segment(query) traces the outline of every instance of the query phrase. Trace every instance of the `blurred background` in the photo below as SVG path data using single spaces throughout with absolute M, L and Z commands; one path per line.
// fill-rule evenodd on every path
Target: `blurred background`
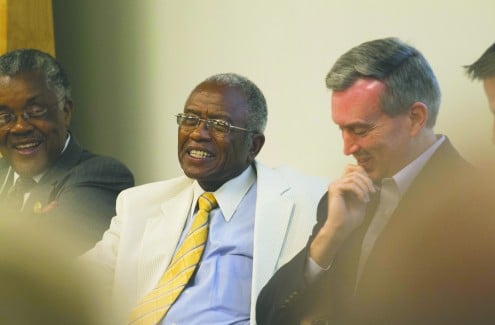
M 354 159 L 343 156 L 340 133 L 330 120 L 329 93 L 325 88 L 324 77 L 337 58 L 351 47 L 372 39 L 395 36 L 418 48 L 431 64 L 440 82 L 443 98 L 436 128 L 437 133 L 446 133 L 466 158 L 476 163 L 484 153 L 492 159 L 495 151 L 491 144 L 492 117 L 480 82 L 472 82 L 466 77 L 462 66 L 474 62 L 495 39 L 495 2 L 491 0 L 418 0 L 414 1 L 388 0 L 313 0 L 307 1 L 283 0 L 192 0 L 184 1 L 162 0 L 52 0 L 56 55 L 67 70 L 72 81 L 76 112 L 72 130 L 83 146 L 97 153 L 113 156 L 125 162 L 134 172 L 138 184 L 181 175 L 176 153 L 176 123 L 172 116 L 183 109 L 184 102 L 194 86 L 211 74 L 225 72 L 235 72 L 246 76 L 255 82 L 265 94 L 269 108 L 266 143 L 258 158 L 270 166 L 291 165 L 309 174 L 335 178 L 341 174 L 343 166 Z

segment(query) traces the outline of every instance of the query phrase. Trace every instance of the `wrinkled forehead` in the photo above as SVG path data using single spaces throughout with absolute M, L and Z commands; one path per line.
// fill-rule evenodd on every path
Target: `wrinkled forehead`
M 195 87 L 195 88 L 191 93 L 191 95 L 198 93 L 206 93 L 217 94 L 223 96 L 224 98 L 234 102 L 239 101 L 245 101 L 246 99 L 244 94 L 241 89 L 233 85 L 228 85 L 217 82 L 211 81 L 206 81 Z
M 0 75 L 0 87 L 4 88 L 13 86 L 18 87 L 22 86 L 28 88 L 49 88 L 48 81 L 45 74 L 41 71 L 34 70 L 30 71 L 21 72 L 11 75 Z
M 185 104 L 184 110 L 192 109 L 212 111 L 224 111 L 230 113 L 230 114 L 235 113 L 245 112 L 247 107 L 247 102 L 243 93 L 236 88 L 212 83 L 203 83 L 196 87 L 189 96 Z
M 359 79 L 350 87 L 344 90 L 332 92 L 331 99 L 332 120 L 339 125 L 344 125 L 358 121 L 377 118 L 383 114 L 381 107 L 381 95 L 385 89 L 385 85 L 381 81 L 369 79 Z
M 22 73 L 11 76 L 3 75 L 5 76 L 0 76 L 0 102 L 5 103 L 13 104 L 17 103 L 18 104 L 35 97 L 51 98 L 57 96 L 55 89 L 49 85 L 43 73 L 33 72 L 28 73 Z

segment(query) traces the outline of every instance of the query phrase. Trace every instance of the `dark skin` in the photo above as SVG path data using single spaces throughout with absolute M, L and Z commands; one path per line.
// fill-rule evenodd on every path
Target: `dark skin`
M 17 119 L 11 126 L 0 128 L 0 151 L 2 155 L 11 165 L 16 172 L 23 176 L 32 176 L 39 175 L 53 165 L 58 158 L 65 144 L 72 113 L 72 102 L 67 99 L 61 101 L 57 97 L 55 92 L 47 83 L 44 73 L 37 71 L 31 71 L 18 74 L 14 76 L 0 76 L 0 113 L 14 113 Z M 47 108 L 46 114 L 40 117 L 26 120 L 20 116 L 25 110 Z
M 201 187 L 207 191 L 215 191 L 225 183 L 239 175 L 252 163 L 264 144 L 265 138 L 261 133 L 249 133 L 232 129 L 229 134 L 217 134 L 207 129 L 205 123 L 201 122 L 199 126 L 191 131 L 182 130 L 179 126 L 178 133 L 178 156 L 180 164 L 185 174 L 189 177 L 197 180 Z M 184 113 L 198 116 L 203 119 L 220 119 L 225 120 L 235 126 L 246 128 L 246 115 L 247 102 L 244 95 L 240 91 L 213 83 L 202 83 L 190 95 L 185 104 Z

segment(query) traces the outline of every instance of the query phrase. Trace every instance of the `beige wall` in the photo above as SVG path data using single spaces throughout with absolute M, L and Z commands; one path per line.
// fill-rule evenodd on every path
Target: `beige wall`
M 333 178 L 341 174 L 342 167 L 353 159 L 343 156 L 339 132 L 331 122 L 329 110 L 329 95 L 324 85 L 324 76 L 339 55 L 361 42 L 387 36 L 397 36 L 420 49 L 430 62 L 440 81 L 443 99 L 436 131 L 447 134 L 463 154 L 472 161 L 477 160 L 480 148 L 495 151 L 490 143 L 491 119 L 480 83 L 468 81 L 461 67 L 474 61 L 495 39 L 495 2 L 491 0 L 425 0 L 407 1 L 373 0 L 348 1 L 326 0 L 294 1 L 238 0 L 140 1 L 138 7 L 130 0 L 106 0 L 114 5 L 104 9 L 99 1 L 87 0 L 84 5 L 87 17 L 79 21 L 79 35 L 75 35 L 79 48 L 92 49 L 87 60 L 81 60 L 84 54 L 65 51 L 62 59 L 73 65 L 71 57 L 78 55 L 80 67 L 72 78 L 86 78 L 91 94 L 83 88 L 85 82 L 76 81 L 81 101 L 90 101 L 93 119 L 85 117 L 78 127 L 79 132 L 90 148 L 100 152 L 108 152 L 124 160 L 136 173 L 139 182 L 168 178 L 180 174 L 176 156 L 176 127 L 172 115 L 180 111 L 190 90 L 205 77 L 218 72 L 236 72 L 251 78 L 263 90 L 269 105 L 269 120 L 266 133 L 267 141 L 259 158 L 269 165 L 289 164 L 307 172 Z M 113 75 L 100 71 L 95 67 L 102 64 L 112 69 Z M 118 110 L 110 114 L 112 99 L 117 97 Z M 116 134 L 115 145 L 104 138 Z M 112 49 L 117 50 L 114 57 L 104 53 Z M 90 23 L 92 34 L 87 34 L 85 25 Z M 111 115 L 122 114 L 113 124 Z M 109 120 L 96 122 L 102 114 Z M 57 0 L 58 6 L 68 6 L 61 0 Z M 93 76 L 83 76 L 89 68 Z M 57 42 L 57 53 L 61 53 Z

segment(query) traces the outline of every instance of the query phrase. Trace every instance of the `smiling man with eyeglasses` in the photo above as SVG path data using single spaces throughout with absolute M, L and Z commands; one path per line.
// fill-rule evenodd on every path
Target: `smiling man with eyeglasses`
M 115 210 L 115 199 L 120 191 L 134 185 L 132 173 L 122 163 L 110 158 L 95 155 L 81 148 L 69 131 L 73 108 L 70 84 L 64 71 L 57 61 L 46 53 L 31 49 L 22 49 L 10 52 L 0 56 L 0 151 L 3 157 L 0 161 L 0 214 L 3 218 L 8 215 L 24 216 L 39 223 L 60 226 L 80 236 L 83 241 L 83 249 L 87 249 L 93 245 L 107 228 Z
M 117 203 L 117 215 L 102 240 L 86 257 L 101 267 L 100 273 L 107 275 L 108 284 L 113 287 L 112 297 L 120 304 L 122 324 L 254 324 L 254 303 L 259 291 L 276 269 L 295 254 L 297 247 L 303 245 L 311 229 L 311 217 L 316 211 L 317 201 L 326 188 L 326 181 L 304 175 L 289 168 L 271 169 L 255 160 L 265 141 L 264 131 L 267 118 L 267 110 L 264 96 L 257 86 L 246 78 L 236 74 L 229 73 L 212 76 L 195 87 L 187 99 L 183 111 L 175 116 L 178 126 L 178 158 L 185 175 L 174 179 L 144 185 L 122 192 Z M 175 272 L 176 265 L 182 265 L 182 259 L 176 258 L 185 248 L 191 234 L 197 234 L 195 224 L 198 198 L 206 191 L 219 205 L 209 212 L 207 241 L 195 241 L 191 256 L 198 256 L 199 264 L 190 265 L 178 274 L 192 273 L 191 277 L 181 282 Z M 175 287 L 176 293 L 170 299 L 168 288 Z

